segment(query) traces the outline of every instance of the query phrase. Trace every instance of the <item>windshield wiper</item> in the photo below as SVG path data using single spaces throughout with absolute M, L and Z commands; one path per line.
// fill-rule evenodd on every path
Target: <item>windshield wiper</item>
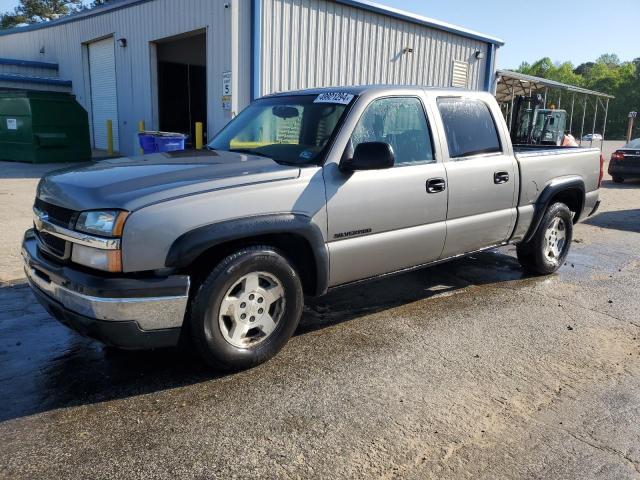
M 250 149 L 229 149 L 228 151 L 236 153 L 244 153 L 258 156 L 268 158 L 273 160 L 273 158 L 263 153 Z
M 288 162 L 272 157 L 260 152 L 250 149 L 229 149 L 228 152 L 240 153 L 244 153 L 258 156 L 262 157 L 267 158 L 281 165 L 294 166 L 298 166 L 298 163 L 292 162 Z

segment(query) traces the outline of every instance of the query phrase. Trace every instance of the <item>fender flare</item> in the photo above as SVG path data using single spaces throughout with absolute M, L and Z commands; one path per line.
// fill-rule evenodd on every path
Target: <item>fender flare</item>
M 529 242 L 538 229 L 545 213 L 550 205 L 552 199 L 558 194 L 564 191 L 571 190 L 576 190 L 580 192 L 581 202 L 581 206 L 583 207 L 585 203 L 586 190 L 584 180 L 578 176 L 569 176 L 553 180 L 545 187 L 534 204 L 534 213 L 532 222 L 527 233 L 521 243 Z M 580 211 L 576 212 L 574 222 L 578 220 L 582 209 L 580 207 Z
M 299 236 L 305 239 L 311 247 L 316 267 L 316 295 L 321 295 L 327 292 L 329 281 L 329 256 L 321 229 L 306 215 L 290 213 L 253 216 L 223 221 L 202 226 L 183 234 L 174 241 L 167 254 L 165 265 L 169 268 L 184 268 L 191 264 L 195 259 L 208 250 L 216 246 L 230 241 L 246 239 L 262 235 L 277 234 L 291 234 Z

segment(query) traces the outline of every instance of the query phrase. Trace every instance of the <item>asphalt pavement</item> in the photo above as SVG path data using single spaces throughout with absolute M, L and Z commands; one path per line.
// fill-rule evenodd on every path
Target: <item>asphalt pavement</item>
M 0 478 L 124 478 L 581 478 L 640 479 L 640 181 L 617 185 L 608 180 L 603 184 L 601 211 L 576 227 L 571 253 L 559 273 L 546 277 L 528 277 L 520 269 L 511 246 L 419 271 L 340 290 L 308 303 L 298 333 L 275 359 L 250 371 L 222 376 L 207 371 L 189 351 L 121 352 L 81 337 L 56 322 L 38 306 L 25 284 L 13 251 L 0 258 Z M 29 222 L 24 201 L 35 186 L 39 171 L 27 178 L 0 173 L 0 198 L 5 198 L 0 225 L 4 243 L 19 242 L 20 232 Z

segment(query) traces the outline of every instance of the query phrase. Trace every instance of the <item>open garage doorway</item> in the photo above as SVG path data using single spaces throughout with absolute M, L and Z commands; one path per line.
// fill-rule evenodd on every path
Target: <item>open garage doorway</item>
M 162 40 L 156 42 L 158 93 L 158 103 L 159 127 L 161 131 L 180 132 L 190 136 L 186 143 L 193 147 L 195 131 L 195 122 L 201 122 L 205 125 L 203 131 L 207 133 L 206 60 L 206 34 L 205 30 L 201 30 Z

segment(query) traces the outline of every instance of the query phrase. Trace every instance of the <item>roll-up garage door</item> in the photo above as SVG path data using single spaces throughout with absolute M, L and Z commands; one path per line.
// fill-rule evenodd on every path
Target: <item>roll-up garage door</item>
M 107 121 L 111 119 L 113 127 L 113 144 L 115 152 L 119 150 L 118 116 L 116 82 L 114 39 L 112 37 L 105 39 L 88 44 L 92 114 L 92 126 L 95 149 L 107 149 Z

